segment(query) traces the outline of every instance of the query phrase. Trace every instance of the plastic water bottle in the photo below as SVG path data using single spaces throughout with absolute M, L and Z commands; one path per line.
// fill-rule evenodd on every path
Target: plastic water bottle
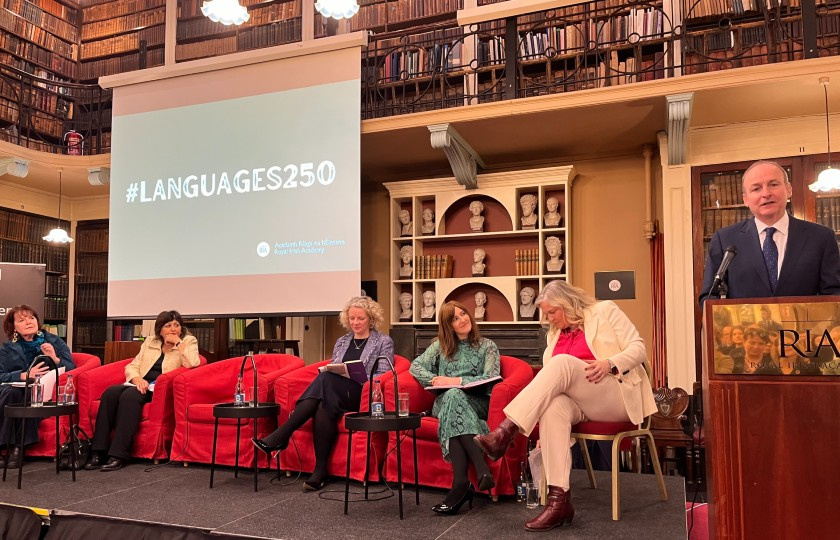
M 242 376 L 240 375 L 237 380 L 234 396 L 234 406 L 245 406 L 245 390 Z
M 41 375 L 36 375 L 34 383 L 30 386 L 31 394 L 31 407 L 39 407 L 43 406 L 43 387 L 41 383 Z
M 377 379 L 373 381 L 373 387 L 370 408 L 372 418 L 384 418 L 384 407 L 382 390 L 380 381 Z
M 65 403 L 70 404 L 76 403 L 76 390 L 74 382 L 72 375 L 68 375 L 66 383 L 64 389 Z
M 527 461 L 521 462 L 520 475 L 518 483 L 516 486 L 516 502 L 526 502 L 527 484 Z

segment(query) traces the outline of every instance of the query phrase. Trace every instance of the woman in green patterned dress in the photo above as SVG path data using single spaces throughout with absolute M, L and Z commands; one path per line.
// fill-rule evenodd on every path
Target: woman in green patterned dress
M 482 452 L 473 440 L 474 434 L 488 434 L 487 418 L 492 384 L 485 384 L 467 390 L 456 388 L 443 389 L 435 400 L 432 413 L 439 421 L 438 435 L 444 459 L 453 464 L 453 486 L 442 503 L 434 506 L 432 510 L 439 514 L 456 515 L 463 504 L 468 501 L 471 507 L 475 490 L 469 480 L 468 469 L 470 461 L 475 468 L 479 491 L 489 490 L 495 483 Z M 422 386 L 457 386 L 500 376 L 500 360 L 498 348 L 491 340 L 480 337 L 478 329 L 466 306 L 458 302 L 447 302 L 440 308 L 438 338 L 412 364 L 410 372 Z

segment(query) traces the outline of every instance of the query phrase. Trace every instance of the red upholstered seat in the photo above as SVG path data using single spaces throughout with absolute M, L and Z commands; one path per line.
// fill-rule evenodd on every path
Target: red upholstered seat
M 638 429 L 637 425 L 630 422 L 582 422 L 573 426 L 573 433 L 583 433 L 597 435 L 614 435 L 617 433 L 624 431 L 632 431 Z
M 172 446 L 171 459 L 185 462 L 211 463 L 215 420 L 213 409 L 215 404 L 232 402 L 235 386 L 244 357 L 235 357 L 210 364 L 179 376 L 174 384 L 175 429 Z M 274 402 L 274 383 L 278 377 L 303 367 L 304 361 L 296 356 L 285 354 L 255 354 L 254 359 L 257 367 L 258 381 L 258 401 L 265 402 Z M 223 418 L 219 422 L 216 458 L 216 465 L 235 465 L 237 419 Z M 239 464 L 247 466 L 252 463 L 254 448 L 250 440 L 253 435 L 253 419 L 241 420 L 239 444 Z M 258 418 L 257 431 L 259 437 L 265 436 L 276 428 L 275 418 Z M 245 365 L 243 380 L 246 387 L 246 395 L 250 396 L 253 388 L 253 368 L 248 361 Z
M 424 416 L 416 433 L 419 469 L 419 484 L 426 486 L 449 488 L 452 481 L 452 465 L 443 460 L 438 439 L 438 419 Z M 491 394 L 488 426 L 492 430 L 505 418 L 503 409 L 533 378 L 533 371 L 530 365 L 519 359 L 508 356 L 500 356 L 502 381 L 495 385 Z M 527 450 L 527 438 L 520 434 L 514 439 L 514 443 L 503 458 L 489 464 L 497 486 L 490 491 L 492 496 L 513 494 L 513 479 L 519 477 L 521 463 L 525 458 Z M 409 411 L 418 413 L 431 410 L 436 396 L 422 387 L 409 372 L 399 377 L 400 392 L 409 392 Z M 412 433 L 408 432 L 403 444 L 402 477 L 404 482 L 415 483 L 413 463 L 411 453 Z M 386 465 L 386 478 L 390 483 L 398 478 L 396 453 L 390 452 Z M 393 449 L 397 441 L 395 433 L 390 433 L 387 450 Z M 389 404 L 386 399 L 386 406 L 393 410 L 393 403 Z M 474 473 L 471 467 L 470 474 L 475 482 Z
M 134 439 L 131 455 L 138 458 L 158 460 L 169 456 L 175 424 L 173 390 L 173 382 L 178 376 L 191 370 L 187 368 L 180 368 L 160 375 L 156 381 L 152 400 L 143 407 L 140 424 Z M 125 383 L 125 366 L 133 360 L 131 358 L 104 365 L 81 374 L 78 378 L 78 391 L 80 406 L 79 426 L 92 438 L 102 392 L 110 386 Z M 200 366 L 206 365 L 206 359 L 200 355 Z
M 275 384 L 274 400 L 281 406 L 279 424 L 286 420 L 293 409 L 296 402 L 318 373 L 318 368 L 329 361 L 321 361 L 277 378 Z M 312 424 L 311 420 L 295 432 L 288 448 L 280 454 L 280 467 L 286 470 L 309 472 L 314 470 L 315 460 L 312 435 Z M 330 475 L 342 477 L 346 476 L 348 433 L 342 420 L 339 424 L 339 432 L 330 460 L 328 471 Z M 350 478 L 360 481 L 364 479 L 367 434 L 356 432 L 353 437 L 353 446 Z M 371 481 L 379 481 L 378 471 L 383 463 L 387 444 L 387 435 L 383 433 L 373 433 L 371 440 L 371 450 L 369 454 L 369 472 Z M 393 374 L 388 372 L 377 377 L 381 382 L 386 409 L 391 411 L 395 410 L 393 391 Z M 400 381 L 410 366 L 410 361 L 395 354 L 394 365 Z M 370 382 L 363 385 L 360 411 L 369 411 L 368 393 Z
M 38 431 L 39 442 L 26 448 L 26 456 L 54 456 L 56 445 L 55 417 L 47 417 L 40 422 Z M 76 368 L 66 372 L 60 376 L 58 384 L 62 386 L 66 384 L 67 376 L 73 374 L 78 393 L 78 376 L 101 365 L 100 357 L 84 353 L 72 353 L 72 358 Z M 59 434 L 60 444 L 66 440 L 69 432 L 69 417 L 63 415 L 60 419 L 60 430 Z

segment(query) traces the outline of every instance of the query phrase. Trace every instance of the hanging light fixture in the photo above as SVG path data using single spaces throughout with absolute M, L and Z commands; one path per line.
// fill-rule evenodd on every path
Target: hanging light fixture
M 319 13 L 325 17 L 330 17 L 336 19 L 350 18 L 356 14 L 359 10 L 359 6 L 356 0 L 319 0 L 315 3 L 315 7 Z
M 825 98 L 825 112 L 827 139 L 828 167 L 824 170 L 820 172 L 816 181 L 808 186 L 810 190 L 816 192 L 822 191 L 823 192 L 840 189 L 840 169 L 832 168 L 831 161 L 830 133 L 829 110 L 828 96 L 827 87 L 829 83 L 829 77 L 820 77 L 819 82 L 823 85 Z
M 42 238 L 48 242 L 66 244 L 72 242 L 73 240 L 63 228 L 61 228 L 61 210 L 62 188 L 62 170 L 59 168 L 59 201 L 57 226 L 49 232 L 50 233 Z
M 225 25 L 239 25 L 249 20 L 250 16 L 246 7 L 239 4 L 238 0 L 206 0 L 202 5 L 201 10 L 203 15 L 215 22 L 220 22 Z

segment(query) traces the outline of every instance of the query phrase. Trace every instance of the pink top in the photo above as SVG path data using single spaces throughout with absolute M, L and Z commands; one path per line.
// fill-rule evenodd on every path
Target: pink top
M 560 354 L 568 354 L 590 363 L 596 360 L 586 341 L 583 329 L 579 328 L 575 330 L 561 330 L 557 343 L 554 348 L 552 356 Z

